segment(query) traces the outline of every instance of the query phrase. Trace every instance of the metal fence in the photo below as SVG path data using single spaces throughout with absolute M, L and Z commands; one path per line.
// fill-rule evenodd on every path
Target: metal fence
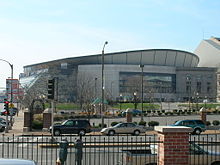
M 5 158 L 17 158 L 35 160 L 40 165 L 55 165 L 58 157 L 63 156 L 60 147 L 62 143 L 67 141 L 69 145 L 67 151 L 68 151 L 67 158 L 64 164 L 69 165 L 117 165 L 152 165 L 157 163 L 157 149 L 158 139 L 157 135 L 150 135 L 132 136 L 128 135 L 108 136 L 84 136 L 80 138 L 79 136 L 57 136 L 53 140 L 51 136 L 17 136 L 19 137 L 12 136 L 8 137 L 4 135 L 0 137 L 0 157 Z M 213 162 L 220 161 L 220 151 L 220 135 L 191 135 L 189 140 L 190 148 L 190 164 L 195 165 L 208 165 Z M 79 146 L 83 141 L 83 147 Z M 80 157 L 82 152 L 82 158 Z

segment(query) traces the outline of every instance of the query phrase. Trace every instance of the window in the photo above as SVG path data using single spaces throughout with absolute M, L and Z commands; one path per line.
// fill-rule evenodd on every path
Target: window
M 61 69 L 67 69 L 67 65 L 69 64 L 65 63 L 61 63 Z
M 201 86 L 202 88 L 201 82 L 197 82 L 196 86 L 197 92 L 201 93 L 201 88 L 202 90 Z
M 69 120 L 71 121 L 68 121 L 64 124 L 67 126 L 73 126 L 73 121 Z
M 210 93 L 212 88 L 211 87 L 211 82 L 207 82 L 207 93 Z

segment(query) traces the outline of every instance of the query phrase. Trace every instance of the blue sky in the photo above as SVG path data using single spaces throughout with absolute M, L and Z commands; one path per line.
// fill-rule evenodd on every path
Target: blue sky
M 203 0 L 119 0 L 44 0 L 0 0 L 0 58 L 8 61 L 14 65 L 14 77 L 18 78 L 19 73 L 23 72 L 23 66 L 62 58 L 73 57 L 84 55 L 99 54 L 105 41 L 109 42 L 105 49 L 105 52 L 112 52 L 143 49 L 164 48 L 183 50 L 193 52 L 201 41 L 203 39 L 207 39 L 213 36 L 220 37 L 219 32 L 220 26 L 219 22 L 220 8 L 220 0 L 214 0 L 211 1 Z M 5 79 L 10 76 L 10 68 L 7 63 L 0 61 L 0 87 L 5 86 Z

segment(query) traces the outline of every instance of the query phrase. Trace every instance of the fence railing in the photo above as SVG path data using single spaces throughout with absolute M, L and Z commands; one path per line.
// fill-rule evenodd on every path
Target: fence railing
M 0 158 L 14 158 L 35 160 L 40 165 L 55 165 L 57 160 L 60 156 L 60 142 L 67 141 L 68 143 L 68 150 L 67 158 L 65 162 L 66 165 L 72 165 L 81 163 L 83 165 L 152 165 L 157 163 L 157 149 L 158 139 L 157 135 L 150 135 L 132 136 L 128 135 L 108 136 L 84 136 L 80 138 L 79 136 L 56 136 L 53 140 L 51 136 L 6 136 L 2 135 L 0 138 Z M 220 161 L 220 144 L 220 135 L 191 135 L 189 140 L 190 148 L 190 164 L 194 165 L 201 164 L 211 164 L 211 162 Z M 80 146 L 78 142 L 82 142 L 82 147 Z

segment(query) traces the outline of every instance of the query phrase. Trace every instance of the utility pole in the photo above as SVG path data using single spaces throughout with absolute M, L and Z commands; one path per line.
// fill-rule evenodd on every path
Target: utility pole
M 103 115 L 104 111 L 104 49 L 107 44 L 108 44 L 107 40 L 104 44 L 102 51 L 102 75 L 101 73 L 102 81 L 102 107 L 101 105 L 102 111 L 101 117 L 102 121 L 102 129 L 104 126 L 104 113 Z

